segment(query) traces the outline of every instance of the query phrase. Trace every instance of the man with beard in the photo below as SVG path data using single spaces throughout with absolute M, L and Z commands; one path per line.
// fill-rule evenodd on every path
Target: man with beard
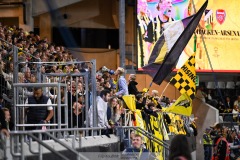
M 42 88 L 38 87 L 35 87 L 33 91 L 33 96 L 29 96 L 25 103 L 25 104 L 29 104 L 31 105 L 36 104 L 36 106 L 29 107 L 27 109 L 27 124 L 42 124 L 49 123 L 51 119 L 53 116 L 53 107 L 48 105 L 53 103 L 51 101 L 47 96 L 43 95 L 43 91 Z M 33 130 L 37 128 L 35 127 L 29 127 L 26 129 L 31 130 Z M 39 104 L 46 104 L 49 106 L 37 106 Z
M 110 94 L 109 90 L 103 90 L 100 92 L 100 96 L 97 96 L 96 103 L 97 111 L 98 127 L 104 127 L 105 129 L 101 131 L 101 134 L 104 135 L 108 136 L 110 139 L 109 134 L 109 129 L 111 129 L 111 127 L 108 122 L 107 117 L 107 112 L 108 102 L 110 98 Z M 90 127 L 94 127 L 93 124 L 93 106 L 90 106 L 89 113 L 89 117 Z
M 133 138 L 132 139 L 132 147 L 127 148 L 123 151 L 122 155 L 124 159 L 135 160 L 135 159 L 142 160 L 148 160 L 153 159 L 153 158 L 148 150 L 143 147 L 143 139 L 140 134 L 135 134 Z

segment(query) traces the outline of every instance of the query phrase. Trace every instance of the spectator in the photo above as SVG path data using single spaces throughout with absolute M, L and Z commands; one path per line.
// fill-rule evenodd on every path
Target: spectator
M 103 90 L 100 92 L 100 96 L 97 96 L 96 104 L 97 104 L 98 123 L 98 127 L 104 127 L 105 129 L 106 130 L 102 130 L 102 135 L 106 135 L 109 136 L 108 133 L 108 129 L 111 129 L 111 127 L 108 123 L 107 116 L 107 110 L 109 98 L 110 92 L 107 90 Z M 90 128 L 91 127 L 93 127 L 93 106 L 90 106 L 89 113 Z
M 7 127 L 8 130 L 12 130 L 13 128 L 13 123 L 10 121 L 11 117 L 10 112 L 8 108 L 2 108 L 3 112 L 4 110 L 5 119 Z
M 141 94 L 137 94 L 136 97 L 136 109 L 144 110 L 143 109 L 145 108 L 146 102 L 146 97 L 142 97 L 144 96 Z
M 73 108 L 73 117 L 72 115 L 73 119 L 72 117 L 73 121 L 73 126 L 68 126 L 71 128 L 75 128 L 73 127 L 80 128 L 82 127 L 82 112 L 83 106 L 82 104 L 78 102 L 74 102 L 73 105 L 72 110 Z
M 218 100 L 214 99 L 213 93 L 211 89 L 210 89 L 206 92 L 209 92 L 207 94 L 206 101 L 207 103 L 215 107 L 216 107 L 217 103 L 217 101 Z
M 234 106 L 237 106 L 239 110 L 240 108 L 240 96 L 238 96 L 236 101 L 234 102 Z
M 233 103 L 228 95 L 225 100 L 225 105 L 226 109 L 233 109 Z
M 115 94 L 116 96 L 121 97 L 124 95 L 128 95 L 128 88 L 126 80 L 124 77 L 124 69 L 120 67 L 119 66 L 115 72 L 115 75 L 118 76 L 117 87 L 116 91 L 117 91 Z
M 48 123 L 49 123 L 53 116 L 53 107 L 51 106 L 37 106 L 35 107 L 28 107 L 27 110 L 27 123 L 30 124 L 36 124 L 43 123 L 41 124 Z M 45 104 L 49 105 L 52 104 L 51 99 L 42 94 L 44 93 L 43 92 L 42 88 L 35 87 L 33 91 L 33 96 L 29 96 L 26 101 L 25 104 Z M 31 130 L 36 128 L 35 127 L 30 127 L 27 129 Z
M 118 102 L 118 98 L 116 97 L 112 97 L 109 102 L 108 110 L 107 114 L 108 112 L 108 118 L 109 124 L 113 126 L 117 124 L 115 123 L 118 123 L 121 116 L 120 106 Z
M 189 146 L 187 139 L 188 138 L 184 135 L 178 134 L 180 135 L 176 135 L 172 140 L 170 145 L 170 149 L 169 152 L 170 152 L 169 156 L 169 160 L 192 160 L 191 154 Z
M 214 127 L 217 132 L 217 134 L 213 142 L 213 155 L 212 160 L 229 160 L 229 158 L 230 150 L 228 141 L 226 140 L 227 132 L 227 128 L 223 128 L 220 124 L 216 124 L 215 127 Z
M 158 98 L 156 99 L 160 100 L 160 97 L 158 96 L 159 92 L 156 90 L 152 90 L 151 95 L 153 98 Z
M 203 136 L 203 140 L 204 154 L 204 160 L 211 160 L 212 154 L 212 139 L 210 134 L 211 130 L 210 128 L 206 128 L 205 132 Z
M 204 88 L 205 87 L 201 86 L 197 89 L 196 96 L 196 97 L 203 101 L 203 102 L 207 102 L 206 101 L 207 94 L 204 92 Z
M 232 114 L 234 122 L 236 122 L 240 119 L 238 118 L 239 116 L 239 110 L 237 106 L 234 106 L 234 107 L 232 111 L 233 116 Z
M 99 123 L 98 121 L 98 126 L 101 127 L 105 127 L 110 128 L 109 124 L 108 126 L 107 115 L 107 103 L 109 100 L 109 93 L 110 95 L 109 91 L 105 90 L 103 90 L 100 92 L 100 96 L 97 97 L 97 103 L 98 117 Z
M 129 75 L 129 79 L 128 90 L 129 94 L 136 95 L 139 93 L 139 92 L 136 86 L 139 84 L 136 82 L 136 75 L 135 74 L 131 74 Z
M 150 158 L 151 157 L 150 153 L 147 149 L 143 148 L 143 139 L 140 134 L 135 134 L 132 139 L 132 147 L 127 148 L 123 151 L 122 155 L 128 159 L 133 159 L 146 160 Z
M 231 136 L 231 141 L 229 141 L 231 150 L 231 155 L 230 153 L 231 159 L 238 159 L 240 156 L 240 141 L 236 132 L 236 130 L 233 130 L 230 132 Z
M 7 129 L 7 125 L 5 119 L 5 115 L 2 109 L 0 109 L 0 121 L 1 125 L 0 129 L 0 133 L 2 133 L 6 136 L 9 136 L 9 133 Z

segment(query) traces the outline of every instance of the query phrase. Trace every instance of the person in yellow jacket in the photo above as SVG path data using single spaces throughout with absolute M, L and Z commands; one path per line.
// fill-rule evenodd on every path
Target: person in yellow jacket
M 211 130 L 210 128 L 206 128 L 205 133 L 203 135 L 203 139 L 204 155 L 204 160 L 211 160 L 212 154 L 212 139 L 210 134 Z

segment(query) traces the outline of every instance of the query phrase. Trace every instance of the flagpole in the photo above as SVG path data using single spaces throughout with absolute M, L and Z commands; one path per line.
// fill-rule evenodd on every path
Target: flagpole
M 147 93 L 149 91 L 153 83 L 153 81 L 152 81 L 149 86 L 147 90 Z
M 170 80 L 167 85 L 165 87 L 160 96 L 160 100 L 161 99 L 165 91 L 169 85 L 170 84 Z

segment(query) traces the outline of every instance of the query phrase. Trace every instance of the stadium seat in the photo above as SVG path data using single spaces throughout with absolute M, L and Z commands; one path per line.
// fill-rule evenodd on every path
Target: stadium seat
M 226 89 L 235 89 L 235 83 L 232 81 L 230 81 L 226 83 Z
M 218 82 L 218 88 L 221 89 L 225 89 L 225 82 Z
M 214 82 L 208 82 L 207 85 L 207 89 L 215 89 L 216 88 Z
M 240 88 L 240 81 L 237 81 L 236 83 L 236 87 Z

